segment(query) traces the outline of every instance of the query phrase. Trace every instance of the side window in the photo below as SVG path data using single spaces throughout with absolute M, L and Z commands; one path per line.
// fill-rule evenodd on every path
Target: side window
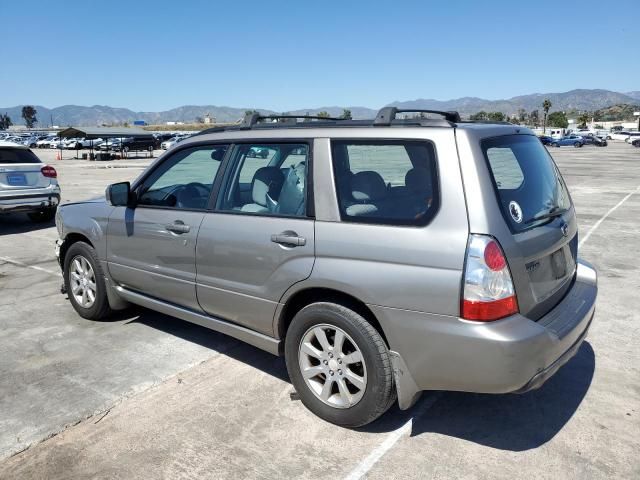
M 338 199 L 342 220 L 354 222 L 405 225 L 426 225 L 437 212 L 439 197 L 435 149 L 432 143 L 399 140 L 371 141 L 332 141 L 332 153 Z
M 306 215 L 307 179 L 307 169 L 309 153 L 308 144 L 244 144 L 236 146 L 231 156 L 232 160 L 227 170 L 222 193 L 219 197 L 217 208 L 220 211 L 269 215 L 302 216 Z
M 206 208 L 216 174 L 229 145 L 209 145 L 189 148 L 176 152 L 167 160 L 158 166 L 144 182 L 138 190 L 138 205 L 158 206 L 179 209 L 202 209 Z

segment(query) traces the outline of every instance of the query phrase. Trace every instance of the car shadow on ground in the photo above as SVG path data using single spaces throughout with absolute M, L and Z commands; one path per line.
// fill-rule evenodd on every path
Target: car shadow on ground
M 588 342 L 584 342 L 575 356 L 539 389 L 520 395 L 512 394 L 498 395 L 476 394 L 455 392 L 425 393 L 416 406 L 405 412 L 400 411 L 396 406 L 380 419 L 364 429 L 371 432 L 381 432 L 393 430 L 415 416 L 412 426 L 411 436 L 418 436 L 427 433 L 435 433 L 458 438 L 500 450 L 523 451 L 539 447 L 553 438 L 571 418 L 581 403 L 591 384 L 595 368 L 595 357 L 593 349 Z M 437 399 L 429 409 L 421 408 L 423 402 L 430 402 L 433 395 L 437 395 Z M 415 415 L 422 410 L 422 415 Z
M 378 420 L 357 430 L 372 433 L 386 433 L 397 429 L 413 418 L 411 436 L 433 433 L 455 437 L 493 448 L 512 451 L 523 451 L 539 447 L 553 438 L 573 416 L 589 389 L 595 371 L 595 357 L 593 349 L 588 342 L 584 342 L 575 356 L 539 389 L 520 395 L 513 394 L 495 395 L 452 392 L 425 392 L 415 406 L 405 412 L 398 409 L 397 404 Z M 128 315 L 129 323 L 140 323 L 224 354 L 258 369 L 283 381 L 290 382 L 283 358 L 275 356 L 225 335 L 191 323 L 141 308 L 137 308 L 119 315 Z M 423 408 L 431 403 L 430 408 Z
M 0 216 L 0 236 L 12 234 L 17 234 L 24 233 L 55 227 L 55 222 L 54 220 L 43 222 L 37 222 L 31 221 L 27 215 L 22 213 L 12 213 Z
M 139 323 L 155 329 L 221 353 L 256 368 L 280 380 L 290 382 L 283 358 L 272 355 L 262 350 L 223 334 L 198 325 L 140 307 L 136 307 L 122 312 L 116 312 L 110 320 L 116 321 L 129 318 L 126 323 Z

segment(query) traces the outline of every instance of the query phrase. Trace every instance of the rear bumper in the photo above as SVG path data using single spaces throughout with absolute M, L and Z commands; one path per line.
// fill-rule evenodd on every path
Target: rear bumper
M 597 279 L 595 270 L 587 263 L 580 261 L 574 283 L 561 302 L 537 322 L 518 314 L 490 323 L 472 322 L 457 318 L 374 306 L 370 306 L 380 321 L 393 352 L 394 370 L 401 408 L 408 408 L 421 390 L 445 390 L 493 393 L 525 392 L 539 387 L 576 353 L 586 336 L 594 315 L 597 292 Z
M 56 207 L 60 202 L 60 189 L 57 185 L 55 188 L 51 188 L 43 189 L 37 193 L 22 194 L 6 195 L 0 196 L 0 213 L 27 212 L 38 211 L 47 208 Z

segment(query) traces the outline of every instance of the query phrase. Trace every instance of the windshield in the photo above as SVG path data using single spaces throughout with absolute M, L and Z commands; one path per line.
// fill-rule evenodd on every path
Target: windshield
M 571 203 L 566 186 L 558 170 L 546 149 L 536 137 L 525 135 L 508 135 L 484 140 L 481 144 L 485 157 L 488 162 L 503 215 L 513 232 L 520 232 L 547 222 L 556 214 L 570 208 Z

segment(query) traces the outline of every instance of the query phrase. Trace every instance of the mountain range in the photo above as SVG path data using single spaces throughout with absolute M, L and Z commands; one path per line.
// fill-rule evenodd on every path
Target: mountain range
M 577 89 L 560 93 L 538 93 L 523 95 L 501 100 L 490 100 L 474 97 L 466 97 L 449 100 L 419 99 L 407 101 L 394 101 L 388 105 L 409 109 L 457 110 L 463 118 L 479 111 L 500 111 L 508 115 L 516 114 L 521 107 L 528 111 L 541 108 L 544 99 L 549 99 L 552 103 L 551 111 L 587 110 L 592 111 L 619 104 L 640 104 L 640 91 L 622 93 L 600 89 Z M 234 122 L 243 117 L 246 110 L 255 109 L 265 114 L 276 113 L 270 110 L 253 107 L 239 108 L 209 105 L 185 105 L 170 110 L 157 112 L 136 112 L 129 109 L 98 105 L 90 106 L 67 105 L 53 108 L 34 105 L 37 111 L 38 125 L 43 127 L 51 125 L 66 126 L 89 126 L 131 123 L 135 120 L 143 120 L 149 124 L 163 124 L 167 122 L 193 122 L 198 118 L 209 114 L 218 122 Z M 326 106 L 317 108 L 305 108 L 288 112 L 295 115 L 315 114 L 325 110 L 332 116 L 339 116 L 346 108 L 351 111 L 353 118 L 374 118 L 377 110 L 371 108 L 355 106 Z M 0 108 L 0 113 L 7 113 L 15 125 L 24 124 L 21 114 L 22 105 L 12 107 Z

